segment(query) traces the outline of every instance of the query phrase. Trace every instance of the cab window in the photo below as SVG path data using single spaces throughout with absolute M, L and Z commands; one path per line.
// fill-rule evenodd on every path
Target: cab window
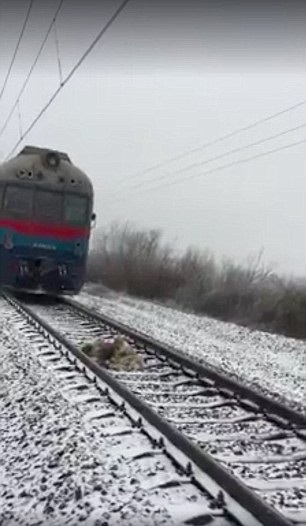
M 0 186 L 0 211 L 3 207 L 3 201 L 4 191 L 4 187 L 2 186 Z
M 33 200 L 33 189 L 20 186 L 15 186 L 11 185 L 6 188 L 3 207 L 6 212 L 15 217 L 29 218 L 30 220 L 32 214 Z
M 60 222 L 62 218 L 62 200 L 63 202 L 62 194 L 56 192 L 41 190 L 37 190 L 35 194 L 34 213 L 35 218 L 42 221 L 51 222 Z
M 64 218 L 65 222 L 75 225 L 82 226 L 87 224 L 88 218 L 88 201 L 87 197 L 76 195 L 69 194 L 65 196 L 64 205 Z

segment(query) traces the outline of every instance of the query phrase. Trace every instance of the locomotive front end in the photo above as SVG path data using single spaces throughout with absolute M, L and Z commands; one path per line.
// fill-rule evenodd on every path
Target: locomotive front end
M 73 165 L 67 155 L 60 152 L 34 147 L 25 147 L 16 158 L 0 166 L 0 284 L 6 287 L 57 294 L 74 294 L 80 291 L 85 281 L 85 276 L 93 206 L 93 190 L 89 177 Z

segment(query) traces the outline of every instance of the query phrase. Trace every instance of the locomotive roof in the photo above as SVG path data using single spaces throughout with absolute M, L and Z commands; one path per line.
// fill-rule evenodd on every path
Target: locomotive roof
M 30 145 L 26 145 L 17 155 L 17 156 L 24 155 L 28 155 L 39 154 L 39 155 L 48 153 L 49 152 L 53 152 L 57 154 L 61 160 L 65 160 L 71 164 L 71 161 L 69 157 L 66 153 L 51 149 L 47 148 L 38 147 Z
M 89 177 L 72 163 L 68 155 L 65 153 L 50 149 L 33 146 L 26 146 L 15 157 L 0 165 L 0 181 L 7 182 L 21 183 L 27 185 L 34 184 L 43 188 L 48 188 L 54 190 L 62 190 L 84 193 L 91 196 L 93 193 L 92 183 Z M 55 167 L 50 166 L 46 161 L 46 155 L 51 153 L 56 154 L 59 159 L 59 165 Z

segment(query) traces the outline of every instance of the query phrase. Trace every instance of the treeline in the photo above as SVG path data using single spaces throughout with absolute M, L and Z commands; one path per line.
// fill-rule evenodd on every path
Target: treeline
M 147 299 L 171 302 L 185 310 L 214 317 L 221 320 L 230 321 L 247 326 L 298 338 L 306 338 L 306 286 L 298 285 L 292 281 L 280 278 L 273 271 L 262 264 L 260 256 L 250 261 L 245 267 L 228 260 L 218 263 L 210 253 L 191 249 L 179 255 L 168 245 L 163 243 L 161 231 L 154 230 L 140 230 L 128 224 L 113 224 L 106 230 L 96 231 L 94 239 L 94 246 L 90 253 L 88 265 L 88 281 L 102 284 L 114 290 Z

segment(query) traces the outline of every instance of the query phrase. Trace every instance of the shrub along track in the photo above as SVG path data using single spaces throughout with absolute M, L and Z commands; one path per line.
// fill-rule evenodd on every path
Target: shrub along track
M 271 526 L 275 525 L 306 524 L 306 417 L 224 376 L 219 374 L 164 346 L 103 316 L 96 314 L 72 300 L 39 301 L 26 299 L 20 303 L 10 297 L 6 297 L 29 321 L 48 335 L 52 334 L 56 342 L 55 347 L 68 349 L 102 379 L 163 435 L 161 443 L 165 440 L 188 457 L 190 474 L 198 483 L 205 472 L 225 492 L 218 498 L 219 505 L 237 517 L 246 525 L 250 524 L 249 519 L 242 518 L 237 502 L 263 524 Z M 80 351 L 80 345 L 98 336 L 109 338 L 122 333 L 132 346 L 142 353 L 145 363 L 145 371 L 141 373 L 116 372 L 100 368 Z

